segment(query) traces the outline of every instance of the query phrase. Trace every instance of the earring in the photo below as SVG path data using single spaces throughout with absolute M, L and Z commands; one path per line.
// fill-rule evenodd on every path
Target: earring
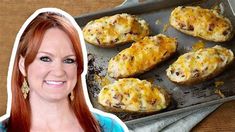
M 26 80 L 24 77 L 24 81 L 22 87 L 21 85 L 21 90 L 25 99 L 27 98 L 27 94 L 28 94 L 30 90 Z
M 73 101 L 74 99 L 74 95 L 73 91 L 71 91 L 70 96 L 70 100 Z

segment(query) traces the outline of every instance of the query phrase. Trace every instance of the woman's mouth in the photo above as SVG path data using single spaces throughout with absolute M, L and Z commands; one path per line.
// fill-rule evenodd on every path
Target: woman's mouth
M 62 85 L 67 81 L 60 81 L 48 80 L 43 81 L 48 85 L 56 87 L 64 86 Z

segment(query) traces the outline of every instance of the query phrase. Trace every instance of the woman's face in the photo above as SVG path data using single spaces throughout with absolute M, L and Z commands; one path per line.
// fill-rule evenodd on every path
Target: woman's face
M 51 28 L 46 31 L 42 41 L 41 45 L 34 61 L 29 65 L 27 77 L 30 89 L 30 98 L 39 98 L 44 99 L 48 101 L 54 101 L 63 99 L 67 99 L 68 95 L 74 88 L 77 82 L 77 66 L 75 53 L 70 39 L 67 34 L 63 31 L 57 28 Z M 20 63 L 24 62 L 24 58 L 21 58 Z M 21 70 L 24 75 L 25 72 Z

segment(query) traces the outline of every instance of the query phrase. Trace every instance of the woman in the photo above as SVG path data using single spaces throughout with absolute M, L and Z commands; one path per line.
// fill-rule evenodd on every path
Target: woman
M 36 16 L 27 26 L 20 38 L 19 45 L 16 54 L 11 79 L 12 101 L 10 117 L 1 124 L 0 125 L 0 131 L 7 131 L 11 132 L 15 131 L 19 132 L 40 131 L 66 131 L 70 132 L 81 131 L 93 132 L 100 131 L 122 131 L 125 129 L 112 119 L 98 114 L 92 114 L 86 104 L 81 82 L 81 74 L 83 71 L 83 57 L 78 32 L 68 18 L 59 13 L 43 11 Z

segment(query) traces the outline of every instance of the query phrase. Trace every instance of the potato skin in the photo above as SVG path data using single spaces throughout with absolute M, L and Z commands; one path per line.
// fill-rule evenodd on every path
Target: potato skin
M 130 42 L 137 41 L 148 35 L 150 31 L 148 23 L 144 20 L 136 16 L 125 13 L 121 13 L 123 14 L 117 14 L 112 16 L 108 16 L 93 20 L 87 23 L 83 29 L 84 37 L 87 42 L 96 46 L 107 48 L 111 48 L 116 46 L 117 45 L 124 44 Z
M 200 50 L 190 52 L 180 56 L 173 64 L 169 66 L 169 67 L 166 71 L 167 77 L 172 81 L 178 84 L 185 85 L 189 85 L 196 84 L 201 82 L 212 78 L 218 75 L 226 69 L 234 60 L 234 55 L 232 51 L 221 46 L 217 45 L 211 48 L 198 49 Z
M 104 86 L 100 92 L 98 96 L 98 102 L 104 107 L 106 111 L 119 112 L 124 112 L 145 113 L 149 113 L 159 111 L 164 109 L 169 105 L 171 101 L 171 97 L 170 96 L 166 90 L 157 86 L 154 86 L 149 82 L 145 80 L 140 80 L 136 78 L 123 78 L 125 79 L 120 79 L 111 84 Z
M 176 39 L 165 36 L 167 35 L 160 34 L 155 36 L 146 37 L 143 39 L 132 44 L 132 46 L 126 49 L 125 49 L 119 53 L 114 57 L 110 59 L 108 66 L 108 74 L 110 77 L 117 78 L 132 77 L 138 75 L 147 71 L 151 69 L 160 63 L 167 59 L 175 53 L 177 48 L 177 43 Z
M 184 33 L 195 37 L 199 37 L 209 41 L 220 42 L 228 41 L 229 40 L 233 37 L 234 33 L 233 31 L 233 27 L 229 19 L 221 15 L 215 10 L 204 9 L 198 6 L 195 7 L 191 6 L 179 6 L 172 11 L 169 21 L 170 21 L 170 25 L 174 27 L 176 29 Z

